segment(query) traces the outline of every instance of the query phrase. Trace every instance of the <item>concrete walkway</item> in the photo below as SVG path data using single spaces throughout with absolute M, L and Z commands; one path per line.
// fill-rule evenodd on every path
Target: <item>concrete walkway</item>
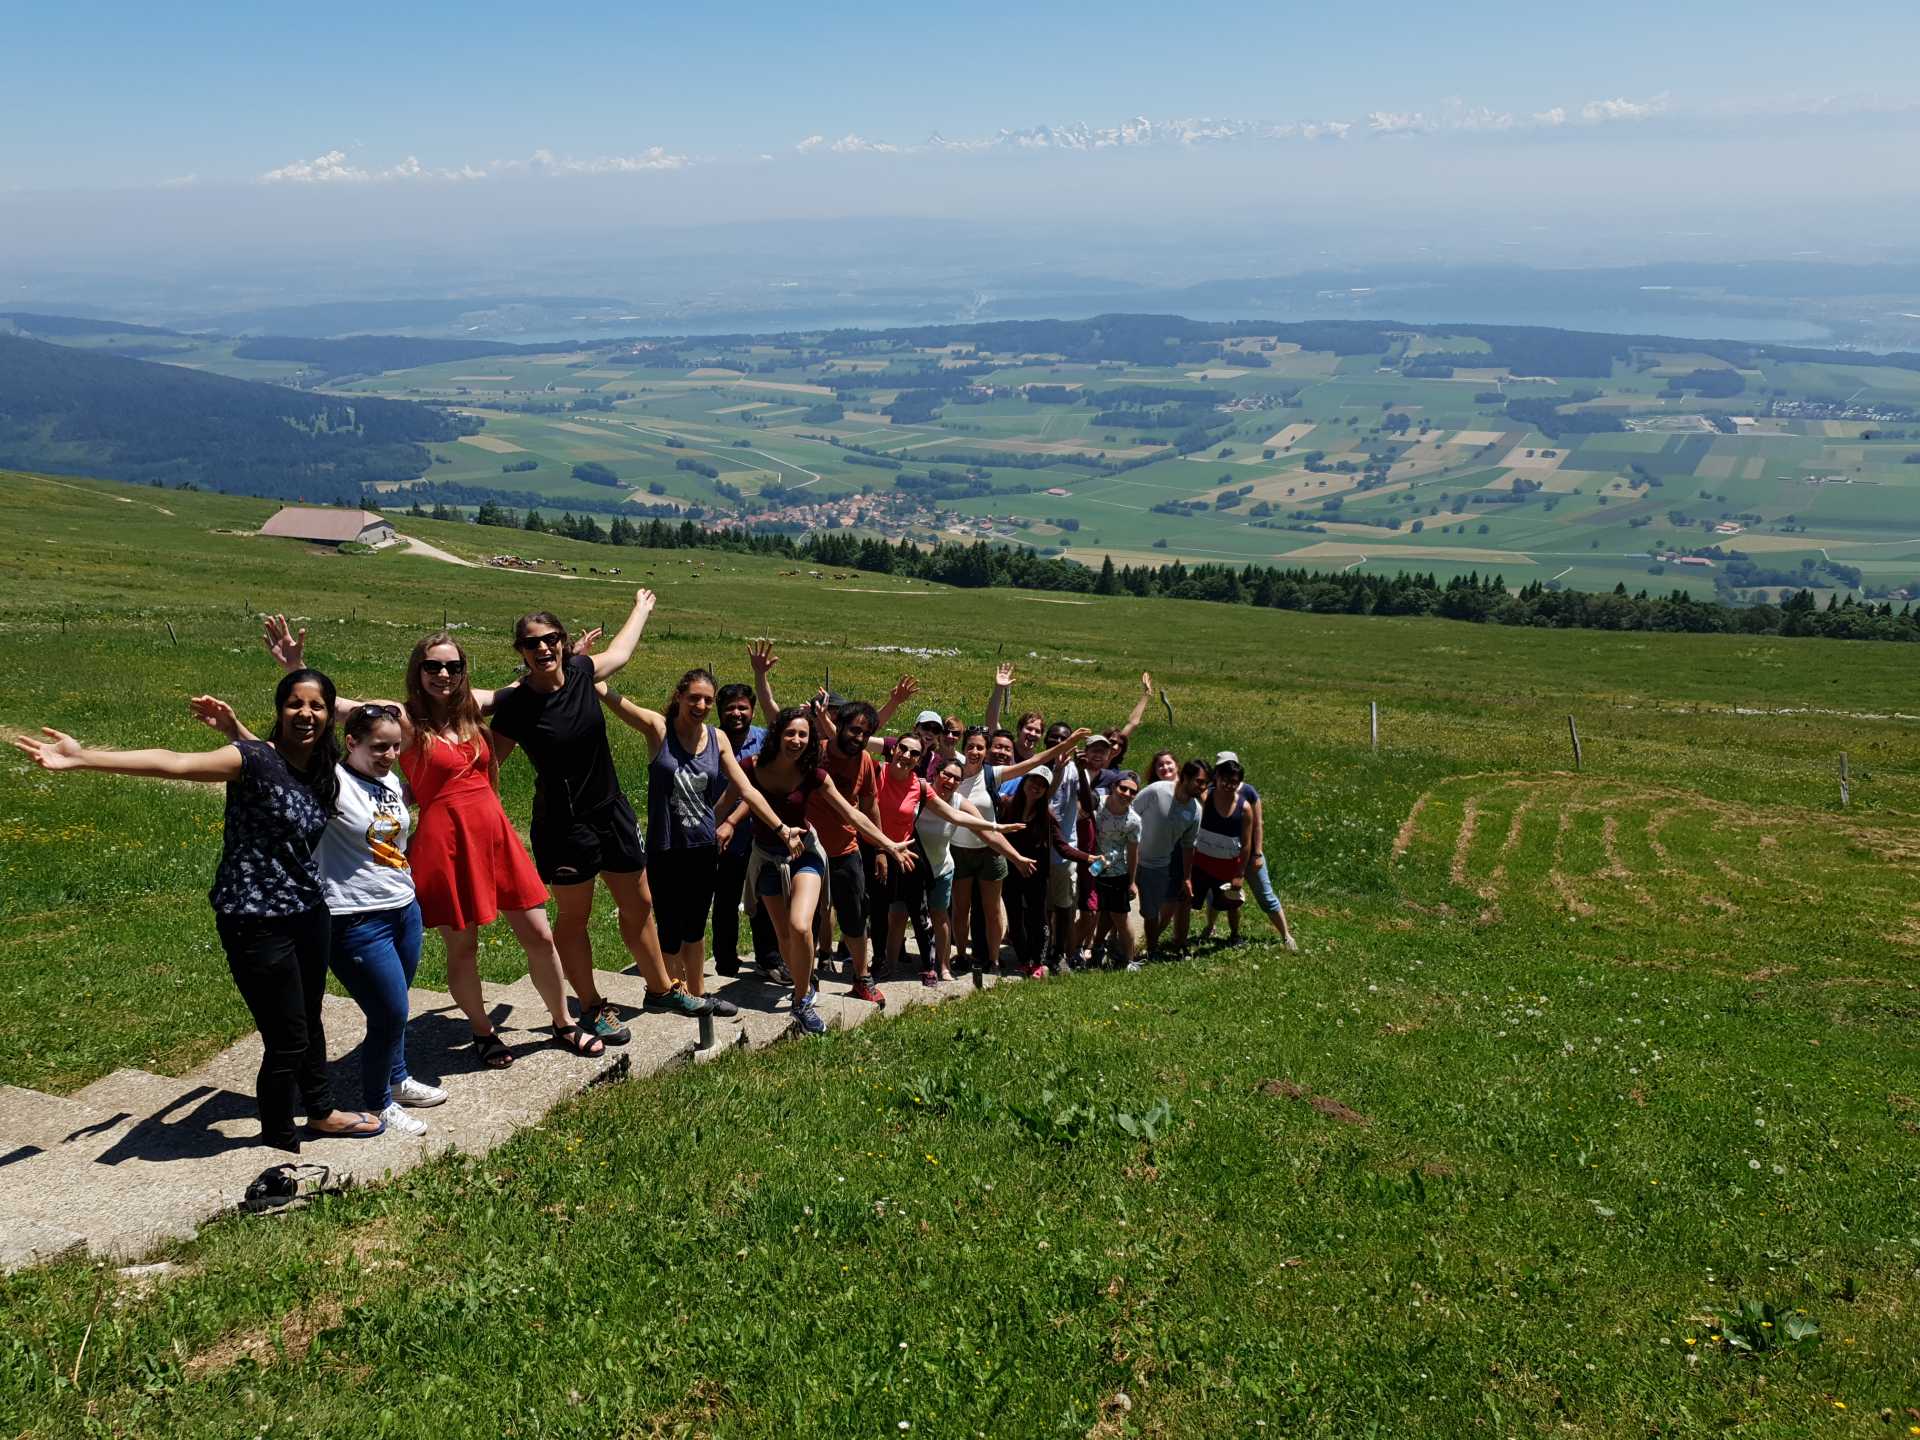
M 252 1034 L 188 1075 L 175 1078 L 122 1068 L 64 1098 L 0 1085 L 0 1270 L 11 1270 L 78 1252 L 127 1262 L 166 1242 L 192 1238 L 200 1226 L 234 1209 L 259 1172 L 294 1158 L 257 1144 L 258 1122 L 252 1094 L 262 1046 Z M 487 1070 L 474 1059 L 466 1019 L 444 992 L 413 990 L 407 1052 L 413 1073 L 450 1091 L 446 1105 L 413 1113 L 430 1127 L 427 1136 L 305 1140 L 299 1161 L 323 1163 L 363 1184 L 395 1176 L 448 1149 L 480 1155 L 544 1116 L 555 1104 L 595 1084 L 645 1075 L 695 1059 L 698 1023 L 681 1017 L 639 1013 L 645 984 L 635 973 L 599 971 L 599 984 L 633 1030 L 632 1042 L 594 1059 L 579 1058 L 549 1042 L 546 1013 L 528 979 L 487 989 L 496 1027 L 517 1056 L 508 1070 Z M 708 985 L 741 1007 L 738 1018 L 715 1022 L 713 1055 L 735 1047 L 762 1047 L 791 1033 L 790 992 L 745 976 Z M 358 1094 L 364 1018 L 350 1000 L 328 995 L 325 1022 L 336 1101 L 345 1106 Z M 884 986 L 890 1011 L 970 993 L 970 977 L 929 989 L 912 974 Z M 884 1011 L 846 997 L 844 981 L 828 980 L 817 1001 L 831 1028 L 847 1028 Z

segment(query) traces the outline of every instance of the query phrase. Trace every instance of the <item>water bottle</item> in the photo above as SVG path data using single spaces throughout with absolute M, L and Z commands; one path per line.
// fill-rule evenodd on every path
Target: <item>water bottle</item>
M 1089 872 L 1095 878 L 1103 876 L 1107 868 L 1106 856 L 1098 855 L 1089 863 Z

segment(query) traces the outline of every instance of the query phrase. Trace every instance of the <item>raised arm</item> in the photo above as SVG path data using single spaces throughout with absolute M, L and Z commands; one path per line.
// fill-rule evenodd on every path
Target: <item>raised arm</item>
M 983 723 L 988 732 L 998 728 L 1002 711 L 1014 679 L 1014 666 L 1010 661 L 996 666 L 995 681 L 987 706 Z
M 283 613 L 265 617 L 262 640 L 270 656 L 286 674 L 305 667 L 304 644 L 307 631 L 303 626 L 296 633 Z M 344 723 L 354 710 L 367 703 L 392 705 L 397 712 L 403 736 L 403 749 L 414 743 L 414 726 L 405 706 L 393 701 L 356 699 L 336 693 L 334 710 L 336 723 Z M 490 711 L 494 692 L 474 690 L 475 699 L 482 702 L 483 713 Z M 224 728 L 203 714 L 202 721 L 217 729 Z
M 605 708 L 630 727 L 643 735 L 647 742 L 650 755 L 657 755 L 665 744 L 667 720 L 664 714 L 641 706 L 614 690 L 604 681 L 598 681 L 595 686 L 596 693 Z
M 652 591 L 642 588 L 637 590 L 634 605 L 626 620 L 603 652 L 589 656 L 597 679 L 603 679 L 619 670 L 630 661 L 649 617 L 657 601 Z
M 242 772 L 243 758 L 237 747 L 230 745 L 204 752 L 183 752 L 161 749 L 118 751 L 86 748 L 70 735 L 43 727 L 44 740 L 23 736 L 14 738 L 14 745 L 43 769 L 53 772 L 86 770 L 139 777 L 217 783 L 238 779 Z
M 232 706 L 223 700 L 208 694 L 190 698 L 190 708 L 196 719 L 222 735 L 230 742 L 242 739 L 252 740 L 258 738 L 238 717 Z
M 1142 722 L 1153 692 L 1153 685 L 1150 673 L 1144 671 L 1141 676 L 1141 693 L 1127 719 L 1116 735 L 1119 753 L 1124 753 L 1124 748 Z
M 770 682 L 770 671 L 779 663 L 769 640 L 757 640 L 750 643 L 748 649 L 748 660 L 753 673 L 756 698 L 770 727 L 779 710 Z
M 1090 729 L 1081 726 L 1048 750 L 1037 753 L 1026 760 L 995 768 L 995 775 L 1002 781 L 1022 776 L 1039 765 L 1045 764 L 1057 770 L 1059 761 L 1070 754 L 1092 733 Z
M 896 682 L 885 704 L 878 710 L 874 736 L 868 742 L 870 748 L 879 748 L 882 742 L 881 737 L 887 729 L 892 718 L 902 704 L 919 691 L 918 679 L 909 674 L 903 674 Z

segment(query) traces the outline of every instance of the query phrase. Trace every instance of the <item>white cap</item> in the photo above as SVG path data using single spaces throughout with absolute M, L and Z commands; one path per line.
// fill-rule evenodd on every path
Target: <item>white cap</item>
M 915 721 L 915 727 L 931 724 L 940 726 L 944 726 L 944 719 L 938 711 L 928 709 L 920 712 Z
M 1215 767 L 1230 763 L 1236 765 L 1241 763 L 1236 753 L 1230 750 L 1224 750 L 1217 753 L 1214 762 Z
M 1113 748 L 1113 740 L 1102 732 L 1096 732 L 1084 742 L 1084 747 L 1089 749 L 1095 746 L 1102 746 L 1108 748 Z
M 1054 777 L 1051 768 L 1044 764 L 1036 766 L 1025 774 L 1024 779 L 1037 779 L 1048 785 L 1052 784 Z

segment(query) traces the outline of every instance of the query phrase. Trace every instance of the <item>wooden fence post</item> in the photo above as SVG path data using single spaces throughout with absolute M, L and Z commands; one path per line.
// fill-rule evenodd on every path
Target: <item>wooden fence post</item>
M 1568 723 L 1576 772 L 1582 770 L 1582 748 L 1575 718 L 1571 713 L 1568 717 Z
M 1850 782 L 1848 758 L 1847 752 L 1840 752 L 1838 768 L 1841 804 L 1843 808 L 1848 808 L 1850 804 Z
M 1379 728 L 1378 705 L 1376 701 L 1369 701 L 1370 717 L 1371 752 L 1377 755 L 1379 748 Z
M 178 643 L 177 635 L 171 622 L 167 620 L 166 627 L 173 645 L 177 647 Z

